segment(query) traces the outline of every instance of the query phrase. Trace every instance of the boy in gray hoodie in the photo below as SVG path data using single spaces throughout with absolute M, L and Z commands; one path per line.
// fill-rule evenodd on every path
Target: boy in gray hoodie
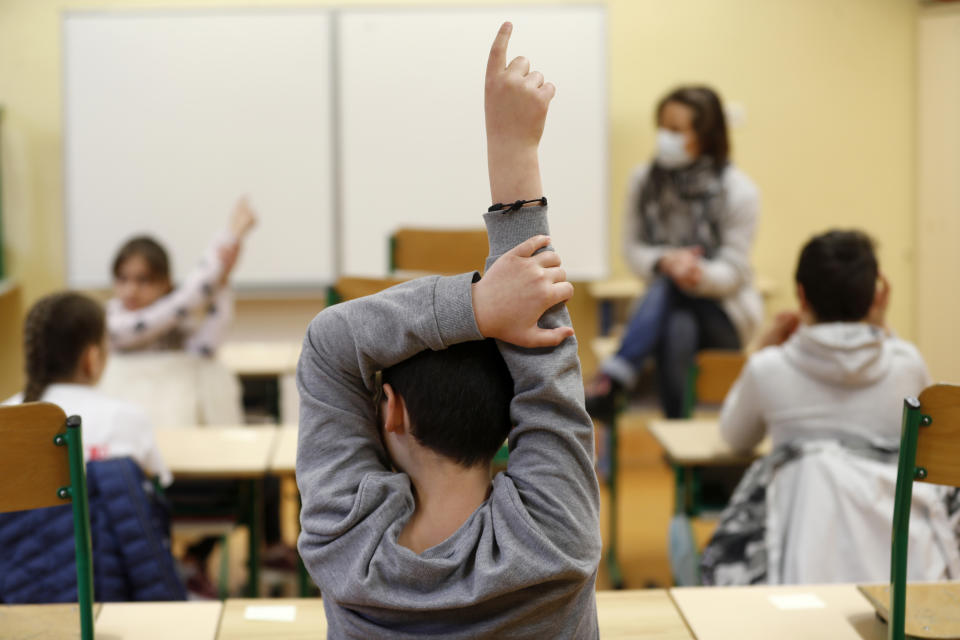
M 896 446 L 900 436 L 900 417 L 904 397 L 917 395 L 931 382 L 923 357 L 913 345 L 892 335 L 886 328 L 884 317 L 889 294 L 889 284 L 880 274 L 871 239 L 860 231 L 831 231 L 812 238 L 802 249 L 796 272 L 797 291 L 801 312 L 779 314 L 774 326 L 761 341 L 761 349 L 752 355 L 724 403 L 720 421 L 722 435 L 733 449 L 751 450 L 769 433 L 775 446 L 800 438 L 853 437 L 875 444 Z
M 593 469 L 593 426 L 585 411 L 576 342 L 564 303 L 573 294 L 557 255 L 549 246 L 545 199 L 540 206 L 506 206 L 484 216 L 491 246 L 485 274 L 419 278 L 376 295 L 327 308 L 311 321 L 296 376 L 302 401 L 296 476 L 302 498 L 300 554 L 323 595 L 330 638 L 460 638 L 594 638 L 598 636 L 594 589 L 600 553 L 598 484 Z M 503 24 L 491 49 L 484 86 L 491 198 L 499 204 L 542 197 L 537 148 L 554 87 L 522 57 L 505 64 L 511 24 Z M 510 456 L 507 471 L 490 480 L 490 460 L 509 432 Z

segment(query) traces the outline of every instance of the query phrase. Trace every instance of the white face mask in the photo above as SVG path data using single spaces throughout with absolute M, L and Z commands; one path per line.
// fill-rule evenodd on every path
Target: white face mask
M 657 140 L 656 162 L 661 166 L 667 169 L 676 169 L 684 167 L 692 163 L 693 159 L 685 148 L 686 144 L 686 139 L 684 134 L 675 132 L 660 127 L 657 133 Z

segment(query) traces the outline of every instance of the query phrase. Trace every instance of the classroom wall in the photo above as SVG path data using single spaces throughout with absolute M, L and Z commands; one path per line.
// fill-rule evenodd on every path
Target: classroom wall
M 956 320 L 960 313 L 960 299 L 957 295 L 956 277 L 960 272 L 960 255 L 957 251 L 957 242 L 960 237 L 960 95 L 960 4 L 923 8 L 918 25 L 918 137 L 917 262 L 916 285 L 917 321 L 916 333 L 917 345 L 924 353 L 932 375 L 936 381 L 960 382 L 960 336 L 956 328 Z
M 895 289 L 889 318 L 902 336 L 913 338 L 915 147 L 914 115 L 917 3 L 912 0 L 674 0 L 607 0 L 609 15 L 611 198 L 612 204 L 611 247 L 619 247 L 620 209 L 630 168 L 649 157 L 653 144 L 652 107 L 661 94 L 680 82 L 709 82 L 744 109 L 745 121 L 733 131 L 734 158 L 761 186 L 763 211 L 755 252 L 756 270 L 778 283 L 769 311 L 793 305 L 791 275 L 798 248 L 810 234 L 836 225 L 864 227 L 879 241 L 881 259 Z M 0 101 L 6 108 L 4 150 L 5 222 L 10 270 L 21 282 L 24 305 L 64 284 L 62 195 L 60 9 L 198 6 L 199 2 L 184 0 L 5 0 L 0 3 Z M 290 6 L 316 3 L 293 0 L 266 1 L 208 0 L 202 6 Z M 627 273 L 618 252 L 610 258 L 614 274 Z M 480 0 L 445 0 L 430 4 L 477 4 Z M 411 4 L 400 0 L 376 0 L 375 5 Z M 340 6 L 364 5 L 371 2 L 341 1 Z

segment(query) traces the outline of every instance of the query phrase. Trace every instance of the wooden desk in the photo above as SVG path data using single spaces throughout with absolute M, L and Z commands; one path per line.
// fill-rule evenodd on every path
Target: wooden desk
M 273 640 L 277 638 L 289 640 L 326 638 L 327 628 L 322 601 L 318 598 L 305 598 L 303 599 L 274 599 L 264 600 L 242 599 L 230 599 L 226 601 L 221 619 L 218 640 Z M 290 612 L 290 607 L 294 608 L 294 620 L 278 620 L 250 619 L 251 615 L 255 617 L 268 617 L 272 614 L 285 614 Z
M 80 618 L 79 609 L 76 604 L 35 604 L 31 605 L 0 605 L 0 637 L 10 640 L 59 640 L 67 638 L 80 638 Z M 101 608 L 101 604 L 94 604 L 93 608 L 94 620 L 96 620 Z
M 218 601 L 195 602 L 104 603 L 95 623 L 95 633 L 98 640 L 166 640 L 173 638 L 180 640 L 215 640 L 223 604 Z
M 876 616 L 873 608 L 854 585 L 830 585 L 824 586 L 696 587 L 671 589 L 670 594 L 696 638 L 701 640 L 886 640 L 886 626 Z
M 298 426 L 294 425 L 283 425 L 279 427 L 272 456 L 269 465 L 269 471 L 277 475 L 295 475 L 295 470 L 298 439 Z
M 645 284 L 642 279 L 631 275 L 626 275 L 603 280 L 594 281 L 588 284 L 588 290 L 591 296 L 600 300 L 633 300 L 639 298 L 645 290 Z M 771 278 L 763 276 L 756 276 L 755 285 L 762 296 L 768 298 L 775 294 L 778 288 L 776 282 Z
M 240 378 L 276 378 L 276 389 L 269 391 L 268 404 L 276 407 L 276 417 L 279 422 L 295 422 L 299 411 L 299 397 L 296 387 L 295 376 L 302 345 L 300 342 L 233 342 L 223 345 L 218 351 L 218 359 L 229 369 Z
M 268 470 L 278 430 L 275 426 L 233 426 L 229 427 L 196 427 L 180 428 L 170 427 L 157 429 L 156 434 L 157 443 L 163 457 L 176 478 L 207 479 L 238 479 L 247 481 L 248 506 L 250 533 L 248 540 L 249 578 L 249 595 L 259 594 L 259 564 L 260 542 L 263 523 L 262 480 Z
M 679 466 L 717 466 L 748 463 L 761 456 L 768 454 L 770 450 L 770 441 L 766 438 L 755 451 L 748 453 L 735 452 L 721 438 L 718 420 L 691 419 L 689 420 L 653 420 L 647 425 L 650 432 L 664 449 L 669 462 Z
M 264 640 L 279 637 L 291 640 L 324 637 L 326 624 L 322 601 L 318 599 L 293 599 L 265 600 L 227 599 L 220 625 L 219 640 Z M 642 591 L 603 591 L 597 593 L 597 606 L 601 638 L 625 639 L 630 638 L 654 638 L 658 640 L 693 640 L 683 620 L 666 591 L 662 590 Z M 259 607 L 267 604 L 267 609 L 259 611 L 270 615 L 270 607 L 295 607 L 295 619 L 291 621 L 250 620 L 244 614 L 257 612 L 248 610 L 249 606 Z M 281 614 L 288 613 L 287 609 L 274 611 Z
M 301 349 L 301 343 L 271 342 L 235 342 L 224 344 L 218 351 L 218 358 L 232 371 L 238 375 L 245 376 L 278 376 L 290 373 L 295 373 Z
M 264 476 L 268 469 L 277 433 L 277 426 L 242 426 L 212 427 L 173 427 L 157 428 L 156 433 L 157 443 L 163 457 L 175 477 L 204 478 L 254 478 Z
M 649 638 L 659 640 L 689 640 L 693 638 L 673 602 L 665 590 L 635 590 L 631 591 L 598 591 L 597 596 L 597 605 L 600 637 L 605 639 Z

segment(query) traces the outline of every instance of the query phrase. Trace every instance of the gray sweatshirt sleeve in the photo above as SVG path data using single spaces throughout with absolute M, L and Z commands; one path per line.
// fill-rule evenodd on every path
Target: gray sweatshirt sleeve
M 448 277 L 430 276 L 398 285 L 378 294 L 331 306 L 316 316 L 308 328 L 297 370 L 297 384 L 301 400 L 296 475 L 302 501 L 301 521 L 303 525 L 301 545 L 322 544 L 338 537 L 365 515 L 357 507 L 362 480 L 370 473 L 388 471 L 386 454 L 382 446 L 372 400 L 374 373 L 428 349 L 439 350 L 460 342 L 482 339 L 473 314 L 471 286 L 475 273 Z
M 575 336 L 555 348 L 528 349 L 498 341 L 498 346 L 514 380 L 514 394 L 510 412 L 514 426 L 509 435 L 509 456 L 507 473 L 515 486 L 525 509 L 546 537 L 568 553 L 598 562 L 601 545 L 599 527 L 599 489 L 593 465 L 594 449 L 593 423 L 584 409 L 584 390 Z M 490 245 L 487 269 L 501 255 L 534 235 L 549 233 L 545 207 L 534 207 L 511 213 L 487 213 L 485 217 Z M 545 328 L 572 325 L 566 307 L 561 304 L 547 311 L 538 323 Z

